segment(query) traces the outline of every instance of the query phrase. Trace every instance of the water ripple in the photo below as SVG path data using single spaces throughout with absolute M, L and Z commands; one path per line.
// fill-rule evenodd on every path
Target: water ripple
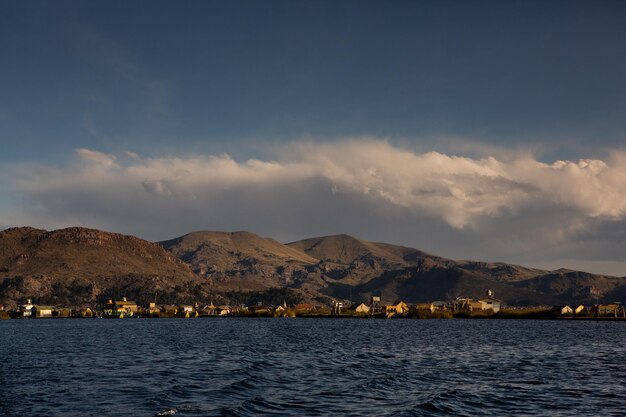
M 13 320 L 0 323 L 0 415 L 148 417 L 175 410 L 175 417 L 196 416 L 428 416 L 517 415 L 522 416 L 623 415 L 626 373 L 624 365 L 626 327 L 623 323 L 607 322 L 504 321 L 492 320 L 299 320 L 247 319 L 165 320 Z

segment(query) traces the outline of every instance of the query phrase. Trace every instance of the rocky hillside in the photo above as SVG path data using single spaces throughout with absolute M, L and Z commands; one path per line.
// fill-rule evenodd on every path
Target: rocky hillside
M 224 290 L 245 291 L 259 291 L 274 287 L 283 287 L 291 285 L 308 266 L 318 264 L 318 260 L 300 251 L 280 243 L 270 238 L 264 238 L 250 232 L 217 232 L 201 231 L 191 233 L 172 240 L 160 242 L 163 247 L 190 265 L 194 272 L 208 280 L 214 285 Z
M 367 301 L 373 293 L 382 293 L 384 303 L 402 299 L 408 302 L 447 300 L 462 295 L 481 298 L 488 288 L 499 298 L 511 305 L 529 305 L 608 301 L 623 301 L 626 296 L 626 279 L 566 270 L 546 271 L 509 264 L 451 260 L 406 247 L 367 241 L 346 235 L 325 236 L 285 244 L 247 232 L 196 232 L 156 244 L 135 237 L 82 228 L 71 228 L 51 232 L 29 228 L 14 228 L 0 232 L 0 303 L 11 305 L 28 297 L 35 298 L 36 302 L 60 305 L 89 305 L 113 297 L 129 296 L 145 303 L 157 296 L 157 302 L 215 302 L 248 303 L 317 302 L 328 303 L 334 299 L 349 301 Z
M 510 304 L 529 305 L 580 302 L 590 303 L 600 299 L 611 302 L 626 289 L 626 279 L 581 273 L 577 275 L 560 271 L 546 271 L 509 264 L 451 260 L 406 247 L 367 241 L 346 235 L 338 235 L 312 238 L 283 245 L 276 241 L 245 232 L 228 233 L 196 232 L 161 244 L 190 265 L 193 270 L 211 282 L 214 288 L 221 288 L 237 292 L 255 292 L 271 288 L 289 290 L 291 295 L 307 301 L 326 301 L 333 299 L 356 301 L 367 301 L 373 293 L 382 293 L 385 302 L 403 299 L 409 302 L 450 299 L 462 295 L 482 297 L 487 289 L 495 291 L 497 296 Z
M 541 276 L 547 272 L 509 264 L 468 261 L 456 261 L 423 252 L 412 248 L 382 243 L 369 242 L 345 235 L 337 235 L 308 239 L 287 244 L 321 260 L 317 270 L 313 273 L 313 282 L 324 283 L 315 289 L 324 294 L 337 298 L 355 301 L 367 301 L 373 293 L 381 293 L 385 302 L 402 299 L 408 302 L 416 302 L 438 300 L 447 300 L 462 295 L 474 297 L 483 297 L 487 289 L 495 291 L 499 297 L 511 304 L 549 304 L 561 302 L 562 298 L 550 292 L 544 293 L 510 284 Z M 311 281 L 302 285 L 311 285 Z
M 70 228 L 48 232 L 44 230 L 25 227 L 9 229 L 0 232 L 0 303 L 13 306 L 25 298 L 33 298 L 39 303 L 70 306 L 91 305 L 104 299 L 126 296 L 145 301 L 157 297 L 160 301 L 195 298 L 196 294 L 202 293 L 203 280 L 194 274 L 185 263 L 159 245 L 135 237 L 83 228 Z

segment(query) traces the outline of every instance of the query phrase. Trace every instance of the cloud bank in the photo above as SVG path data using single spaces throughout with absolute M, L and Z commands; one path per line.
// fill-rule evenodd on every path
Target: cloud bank
M 12 208 L 5 209 L 0 226 L 28 224 L 51 228 L 77 224 L 136 234 L 151 239 L 165 239 L 193 230 L 205 229 L 232 230 L 246 229 L 286 240 L 324 234 L 346 232 L 366 238 L 416 246 L 450 256 L 549 264 L 565 258 L 596 262 L 610 262 L 616 273 L 625 259 L 612 247 L 626 242 L 626 152 L 614 151 L 605 160 L 591 159 L 545 163 L 528 156 L 470 158 L 434 152 L 419 153 L 378 140 L 352 140 L 335 143 L 294 143 L 273 151 L 272 159 L 237 161 L 226 155 L 148 158 L 131 153 L 114 155 L 86 149 L 77 150 L 73 163 L 67 167 L 34 166 L 13 166 L 3 172 L 15 197 Z

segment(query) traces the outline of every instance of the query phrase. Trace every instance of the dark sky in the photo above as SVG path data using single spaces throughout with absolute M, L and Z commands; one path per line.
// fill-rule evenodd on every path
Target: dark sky
M 378 137 L 418 144 L 427 148 L 442 148 L 441 138 L 459 138 L 507 148 L 539 147 L 547 158 L 581 157 L 623 144 L 626 136 L 626 2 L 601 1 L 587 2 L 565 1 L 307 1 L 182 1 L 5 1 L 0 1 L 0 89 L 1 161 L 59 159 L 80 146 L 106 151 L 131 150 L 154 155 L 191 152 L 230 152 L 252 157 L 252 144 L 310 138 Z

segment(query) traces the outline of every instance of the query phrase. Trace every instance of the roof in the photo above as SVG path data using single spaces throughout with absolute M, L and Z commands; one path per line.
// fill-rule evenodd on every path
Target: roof
M 119 305 L 135 305 L 137 304 L 133 301 L 115 301 L 114 304 Z

